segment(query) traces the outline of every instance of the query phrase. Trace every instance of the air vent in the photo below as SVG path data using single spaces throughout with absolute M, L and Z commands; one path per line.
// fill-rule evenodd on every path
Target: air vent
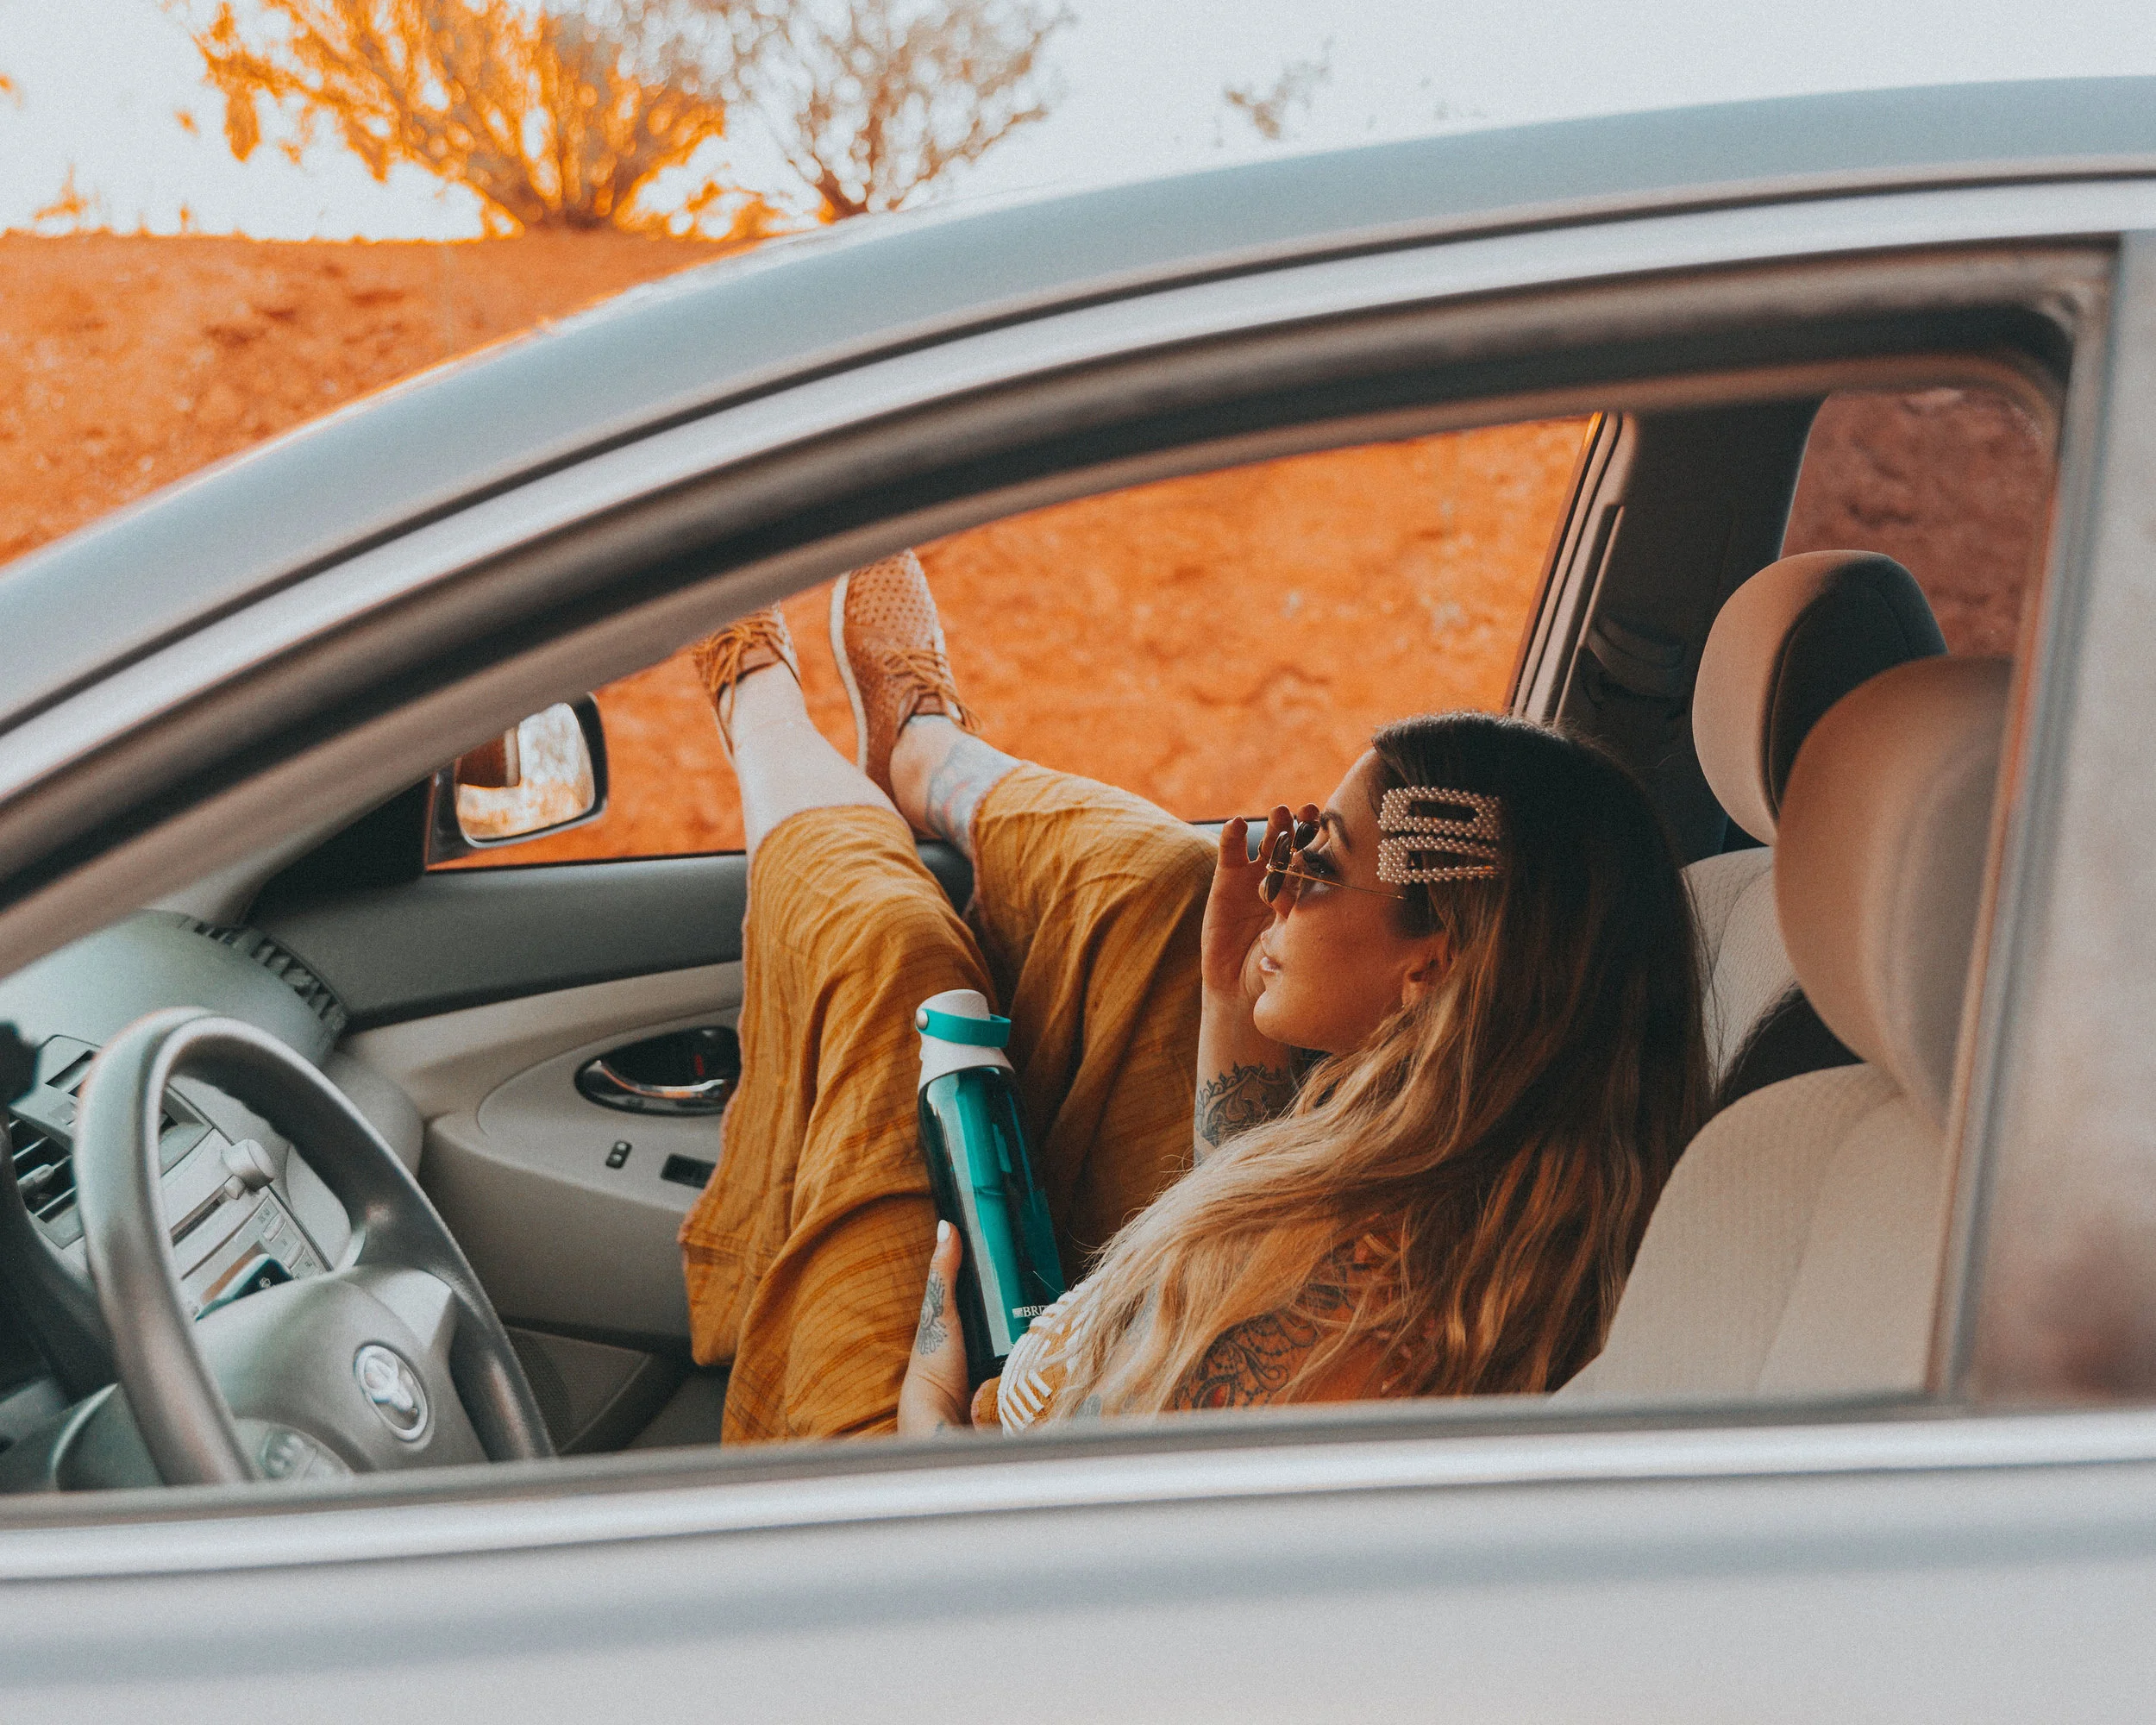
M 14 1174 L 25 1207 L 49 1233 L 72 1239 L 80 1229 L 68 1226 L 75 1193 L 72 1154 L 67 1145 L 39 1131 L 28 1122 L 17 1119 L 11 1124 L 16 1138 L 13 1151 Z
M 189 918 L 185 925 L 193 932 L 229 947 L 257 963 L 292 990 L 324 1026 L 333 1041 L 341 1035 L 348 1014 L 332 988 L 297 957 L 265 933 L 249 928 L 219 925 Z

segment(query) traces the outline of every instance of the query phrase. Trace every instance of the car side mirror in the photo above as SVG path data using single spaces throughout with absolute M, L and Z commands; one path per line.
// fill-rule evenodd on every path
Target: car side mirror
M 428 862 L 435 863 L 567 830 L 597 818 L 605 809 L 608 787 L 604 731 L 596 703 L 588 697 L 572 703 L 556 703 L 467 753 L 436 774 L 429 799 Z

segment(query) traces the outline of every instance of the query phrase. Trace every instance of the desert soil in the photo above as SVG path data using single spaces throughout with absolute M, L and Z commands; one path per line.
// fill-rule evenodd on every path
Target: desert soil
M 923 547 L 962 685 L 1000 748 L 1125 786 L 1192 818 L 1323 795 L 1376 723 L 1407 712 L 1501 703 L 1583 430 L 1570 420 L 1451 434 L 1182 479 L 1034 511 Z M 0 562 L 367 392 L 711 255 L 699 245 L 605 235 L 425 245 L 291 243 L 93 235 L 0 238 Z M 2007 650 L 2043 527 L 2048 466 L 2034 432 L 2010 406 L 1978 395 L 1839 399 L 1822 412 L 1792 518 L 1789 549 L 1855 544 L 1889 551 L 1916 570 L 1957 650 Z M 731 783 L 700 690 L 680 656 L 602 692 L 615 788 L 608 814 L 579 830 L 500 854 L 514 862 L 730 848 L 741 842 Z M 851 750 L 851 724 L 826 654 L 820 591 L 788 603 L 815 717 L 835 743 Z

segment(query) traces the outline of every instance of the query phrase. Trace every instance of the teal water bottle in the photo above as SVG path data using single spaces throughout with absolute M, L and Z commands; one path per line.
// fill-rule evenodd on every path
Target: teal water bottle
M 956 1295 L 972 1382 L 976 1385 L 1000 1371 L 1012 1347 L 1036 1317 L 1065 1291 L 1046 1200 L 1035 1177 L 1022 1128 L 1011 1065 L 1002 1051 L 1009 1037 L 1009 1020 L 991 1015 L 980 992 L 961 988 L 934 995 L 917 1010 L 914 1022 L 922 1037 L 918 1107 L 921 1141 L 938 1215 L 960 1231 L 965 1246 Z

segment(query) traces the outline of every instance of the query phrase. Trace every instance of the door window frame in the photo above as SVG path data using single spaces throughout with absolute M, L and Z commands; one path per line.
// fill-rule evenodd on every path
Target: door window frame
M 1931 251 L 1932 219 L 1915 242 L 1870 258 L 1771 261 L 1555 288 L 1514 280 L 1516 291 L 1298 322 L 1313 297 L 1280 291 L 1269 328 L 1183 343 L 1195 394 L 1248 379 L 1258 348 L 1284 389 L 1350 354 L 1369 361 L 1423 320 L 1426 361 L 1456 380 L 1449 398 L 1232 428 L 1242 396 L 1155 417 L 1152 445 L 1117 454 L 1094 419 L 1047 446 L 1000 442 L 1122 400 L 1134 365 L 1172 395 L 1172 354 L 1127 346 L 1106 366 L 1043 373 L 1041 349 L 1006 342 L 1004 387 L 879 417 L 874 389 L 848 405 L 821 383 L 620 450 L 356 557 L 227 621 L 257 631 L 240 678 L 227 623 L 108 679 L 103 714 L 66 701 L 34 737 L 0 739 L 0 861 L 61 866 L 0 914 L 0 964 L 31 957 L 159 891 L 292 796 L 304 811 L 402 783 L 451 736 L 482 735 L 552 698 L 650 662 L 712 618 L 805 585 L 901 543 L 1064 497 L 1276 454 L 1617 404 L 1619 409 L 1846 387 L 1846 360 L 1787 353 L 1764 367 L 1729 363 L 1767 327 L 1803 334 L 1841 315 L 1959 317 L 1973 305 L 2026 305 L 2033 317 L 2075 293 L 2077 359 L 2061 448 L 2061 568 L 2087 563 L 2076 512 L 2101 427 L 2119 410 L 2090 378 L 2103 309 L 2087 243 Z M 701 1458 L 604 1458 L 435 1477 L 377 1477 L 313 1507 L 293 1502 L 239 1540 L 315 1542 L 336 1515 L 345 1549 L 451 1551 L 695 1530 L 1080 1502 L 1559 1477 L 1674 1477 L 1761 1468 L 1937 1465 L 1942 1442 L 1973 1457 L 2037 1441 L 2042 1421 L 1940 1440 L 1937 1422 L 1897 1426 L 1898 1404 L 1548 1414 L 1520 1404 L 1272 1411 L 1139 1429 L 1057 1434 L 1002 1450 L 937 1445 Z M 119 837 L 22 829 L 40 806 L 98 786 L 97 772 L 201 743 L 222 713 L 255 709 L 212 762 L 225 781 L 146 775 L 171 800 L 161 817 Z M 2016 714 L 2040 713 L 2000 820 L 2009 872 L 1991 919 L 2016 957 L 2034 859 L 2028 762 L 2051 762 L 2075 706 L 2048 656 L 2017 696 Z M 1548 341 L 1554 324 L 1594 336 L 1519 391 L 1476 386 L 1493 365 L 1538 373 L 1537 355 L 1490 361 L 1490 342 Z M 442 663 L 440 637 L 510 614 L 539 620 L 488 662 Z M 2045 581 L 2039 656 L 2071 655 L 2074 580 Z M 278 678 L 310 681 L 310 731 L 279 748 L 261 745 L 263 712 L 289 724 Z M 940 428 L 962 464 L 927 479 L 893 472 Z M 2008 1028 L 2012 964 L 1985 969 L 1984 1040 Z M 853 501 L 787 524 L 774 512 L 848 474 Z M 146 1493 L 131 1503 L 62 1506 L 52 1521 L 171 1513 L 170 1502 Z M 435 1504 L 440 1514 L 370 1532 L 350 1505 Z M 1721 216 L 1757 235 L 1759 210 L 1634 223 L 1715 237 Z M 691 529 L 716 518 L 733 529 L 716 574 Z M 2110 524 L 2104 524 L 2106 593 L 2130 596 Z M 267 1505 L 241 1492 L 211 1509 L 248 1524 Z M 1272 277 L 1220 284 L 1227 305 L 1248 304 Z M 2114 1431 L 2056 1440 L 2078 1455 L 2124 1442 Z M 2133 249 L 2136 314 L 2147 317 L 2148 252 Z M 1577 273 L 1596 264 L 1593 232 L 1570 234 Z M 2001 1081 L 1988 1052 L 1968 1067 L 1988 1096 Z M 1514 274 L 1552 254 L 1530 235 Z M 1961 211 L 1996 208 L 1972 193 L 1939 194 Z M 1845 230 L 1823 219 L 1807 231 L 1821 246 Z M 1924 197 L 1871 200 L 1934 215 Z

